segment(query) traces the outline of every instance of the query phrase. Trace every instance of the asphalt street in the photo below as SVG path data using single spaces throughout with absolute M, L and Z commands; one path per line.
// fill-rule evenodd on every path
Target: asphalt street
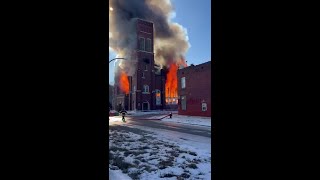
M 211 138 L 211 127 L 201 126 L 191 125 L 179 123 L 166 122 L 159 120 L 151 120 L 145 119 L 149 117 L 155 116 L 154 114 L 152 115 L 145 115 L 137 117 L 133 117 L 127 116 L 126 118 L 126 122 L 125 124 L 131 125 L 144 126 L 146 127 L 160 129 L 174 131 L 182 133 L 190 134 L 200 136 Z M 122 127 L 117 127 L 117 128 L 125 130 L 127 128 L 124 126 Z M 124 123 L 122 122 L 118 122 L 122 124 Z

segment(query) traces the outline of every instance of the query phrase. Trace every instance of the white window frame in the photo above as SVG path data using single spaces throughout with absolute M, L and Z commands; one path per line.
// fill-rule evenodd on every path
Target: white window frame
M 144 72 L 142 72 L 142 78 L 145 78 Z
M 139 50 L 145 51 L 145 38 L 141 37 L 139 37 Z M 143 45 L 142 43 L 143 41 Z M 142 40 L 142 41 L 141 42 L 141 40 Z
M 181 88 L 184 89 L 186 88 L 186 79 L 187 78 L 183 77 L 181 79 Z
M 149 93 L 149 86 L 148 85 L 144 85 L 143 88 L 143 93 Z
M 146 44 L 145 48 L 146 47 L 145 49 L 146 51 L 151 52 L 152 51 L 152 47 L 150 46 L 152 46 L 152 42 L 150 38 L 147 38 L 145 42 L 147 42 L 144 44 Z

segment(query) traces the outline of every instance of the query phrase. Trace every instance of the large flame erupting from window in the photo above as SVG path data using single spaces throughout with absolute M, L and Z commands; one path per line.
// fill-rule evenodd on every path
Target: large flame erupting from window
M 122 71 L 120 74 L 119 84 L 120 90 L 126 94 L 129 94 L 129 82 L 128 77 L 126 73 Z
M 167 74 L 165 87 L 165 91 L 166 103 L 170 104 L 175 103 L 176 105 L 177 93 L 177 74 L 178 66 L 175 64 L 171 64 L 169 68 L 169 70 Z
M 178 86 L 177 71 L 179 67 L 179 65 L 181 65 L 185 67 L 187 66 L 186 62 L 183 60 L 178 63 L 179 64 L 174 63 L 170 64 L 169 70 L 166 76 L 165 93 L 166 103 L 169 104 L 177 104 L 178 102 Z

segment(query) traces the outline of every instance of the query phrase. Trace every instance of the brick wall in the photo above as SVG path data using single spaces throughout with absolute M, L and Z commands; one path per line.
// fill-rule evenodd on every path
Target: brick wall
M 199 116 L 204 116 L 211 117 L 211 61 L 195 66 L 190 66 L 183 69 L 178 69 L 178 96 L 179 94 L 178 114 L 184 115 Z M 181 96 L 186 96 L 186 110 L 182 110 L 181 105 Z M 181 86 L 181 78 L 185 76 L 186 82 L 186 88 L 182 89 Z M 202 111 L 202 102 L 205 102 L 207 105 L 207 111 Z

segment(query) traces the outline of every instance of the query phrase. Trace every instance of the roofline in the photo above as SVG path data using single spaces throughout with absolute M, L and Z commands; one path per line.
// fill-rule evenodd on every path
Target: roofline
M 152 23 L 154 26 L 154 22 L 143 19 L 139 18 L 132 18 L 135 19 L 147 22 Z
M 207 64 L 211 63 L 211 60 L 197 65 L 192 66 L 190 65 L 181 69 L 177 69 L 179 70 L 183 70 L 188 68 L 201 66 Z

